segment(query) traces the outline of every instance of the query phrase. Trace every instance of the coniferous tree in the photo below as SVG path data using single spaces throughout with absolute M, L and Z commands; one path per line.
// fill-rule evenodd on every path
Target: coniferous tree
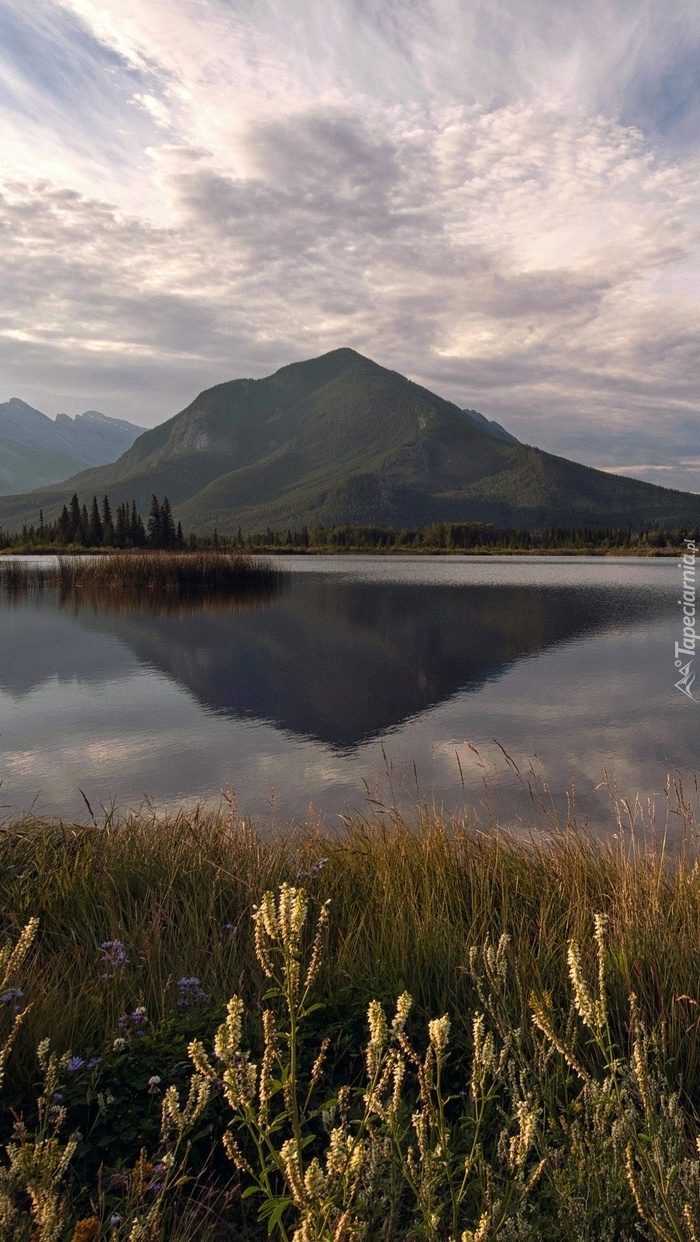
M 129 535 L 129 516 L 126 504 L 122 502 L 118 506 L 116 515 L 115 534 L 115 543 L 117 547 L 122 548 L 127 546 Z
M 71 499 L 69 512 L 70 518 L 69 542 L 79 542 L 80 536 L 81 513 L 79 501 L 76 493 L 74 493 Z
M 160 509 L 160 533 L 161 547 L 166 548 L 172 548 L 176 545 L 177 537 L 173 518 L 170 503 L 166 495 Z
M 113 546 L 115 538 L 114 526 L 110 504 L 108 496 L 106 494 L 103 500 L 102 513 L 103 541 L 106 546 Z
M 144 542 L 144 533 L 142 521 L 136 507 L 136 501 L 132 499 L 130 518 L 130 538 L 132 546 L 137 547 L 142 546 Z
M 86 504 L 84 503 L 81 510 L 80 519 L 79 534 L 78 538 L 82 546 L 87 546 L 89 541 L 89 515 Z
M 91 546 L 98 547 L 103 545 L 103 525 L 100 516 L 98 504 L 96 496 L 93 496 L 89 517 L 88 534 L 88 541 Z
M 64 545 L 70 541 L 71 519 L 67 506 L 64 504 L 57 523 L 57 536 L 60 543 Z
M 180 520 L 179 522 L 178 520 L 176 533 L 177 545 L 178 549 L 183 549 L 185 546 L 185 540 Z
M 147 527 L 148 531 L 148 540 L 151 546 L 159 549 L 162 545 L 161 514 L 161 509 L 157 497 L 153 493 Z

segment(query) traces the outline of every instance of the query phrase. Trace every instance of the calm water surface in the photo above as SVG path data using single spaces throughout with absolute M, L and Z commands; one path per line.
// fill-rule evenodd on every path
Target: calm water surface
M 92 804 L 137 805 L 146 794 L 160 806 L 235 793 L 240 810 L 268 824 L 322 814 L 327 823 L 349 809 L 366 809 L 368 797 L 410 805 L 419 793 L 450 810 L 487 803 L 485 776 L 497 811 L 528 813 L 522 788 L 497 743 L 524 773 L 531 766 L 544 774 L 558 803 L 573 786 L 581 813 L 597 824 L 606 821 L 606 794 L 596 789 L 605 772 L 625 796 L 658 794 L 673 766 L 692 774 L 700 740 L 700 706 L 674 690 L 673 645 L 678 633 L 678 569 L 675 560 L 544 558 L 280 557 L 285 587 L 271 600 L 243 608 L 157 614 L 62 606 L 52 593 L 0 604 L 0 772 L 5 813 L 30 810 L 85 817 L 82 789 Z

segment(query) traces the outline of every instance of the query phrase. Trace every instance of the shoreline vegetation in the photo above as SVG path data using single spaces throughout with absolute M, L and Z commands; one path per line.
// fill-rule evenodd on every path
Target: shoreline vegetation
M 50 565 L 30 565 L 12 560 L 0 561 L 0 587 L 8 601 L 53 590 L 62 605 L 89 606 L 98 610 L 138 612 L 161 615 L 185 611 L 213 611 L 246 609 L 272 598 L 283 586 L 283 575 L 265 559 L 242 553 L 205 550 L 188 552 L 142 550 L 137 553 L 116 551 L 105 557 L 76 557 L 61 555 Z
M 366 553 L 389 554 L 560 555 L 675 556 L 684 550 L 684 540 L 700 538 L 700 527 L 673 528 L 549 527 L 530 530 L 477 522 L 442 522 L 402 529 L 368 525 L 315 526 L 293 529 L 221 534 L 217 531 L 184 535 L 180 522 L 175 523 L 169 499 L 152 496 L 149 514 L 144 522 L 135 500 L 113 506 L 106 494 L 100 504 L 94 495 L 89 506 L 75 495 L 55 521 L 45 521 L 43 511 L 39 512 L 37 525 L 24 526 L 20 532 L 0 531 L 0 554 L 104 554 L 116 551 L 183 551 L 221 550 L 259 554 L 301 553 L 306 554 Z
M 158 816 L 153 807 L 80 825 L 29 817 L 4 823 L 0 832 L 0 1049 L 8 1039 L 0 1125 L 5 1154 L 0 1174 L 0 1217 L 8 1242 L 37 1238 L 61 1242 L 277 1238 L 289 1242 L 365 1239 L 485 1242 L 490 1239 L 695 1239 L 700 1231 L 700 1060 L 698 790 L 668 784 L 664 811 L 657 815 L 611 795 L 608 840 L 555 817 L 544 796 L 530 836 L 452 818 L 421 804 L 410 822 L 395 809 L 376 806 L 330 833 L 314 823 L 266 836 L 239 816 L 234 801 Z

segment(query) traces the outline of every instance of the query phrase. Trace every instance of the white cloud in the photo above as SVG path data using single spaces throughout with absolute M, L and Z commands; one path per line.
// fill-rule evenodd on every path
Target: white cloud
M 4 199 L 0 254 L 8 276 L 0 323 L 0 356 L 9 387 L 41 408 L 74 400 L 152 422 L 175 411 L 204 386 L 348 344 L 503 422 L 523 438 L 566 451 L 567 436 L 586 426 L 588 460 L 613 431 L 652 432 L 665 420 L 669 465 L 684 453 L 687 421 L 698 419 L 699 339 L 698 158 L 686 140 L 691 103 L 679 94 L 672 142 L 668 79 L 700 32 L 697 7 L 678 0 L 662 15 L 655 5 L 598 0 L 583 10 L 547 0 L 524 6 L 438 0 L 415 3 L 260 0 L 254 5 L 213 0 L 61 0 L 55 8 L 38 6 L 28 38 L 60 21 L 62 57 L 91 82 L 92 110 L 69 110 L 52 83 L 40 85 L 27 67 L 10 82 L 16 98 L 20 80 L 34 111 L 27 130 L 39 153 L 43 180 L 34 184 L 19 146 L 5 153 L 13 181 Z M 661 102 L 645 133 L 636 125 L 635 101 L 655 93 Z M 52 131 L 60 137 L 53 158 L 43 160 Z M 42 120 L 38 103 L 50 97 L 51 114 Z

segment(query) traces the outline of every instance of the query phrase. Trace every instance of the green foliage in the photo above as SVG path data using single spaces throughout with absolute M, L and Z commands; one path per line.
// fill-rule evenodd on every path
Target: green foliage
M 43 508 L 39 513 L 38 527 L 24 525 L 21 531 L 14 534 L 0 530 L 0 546 L 9 550 L 18 549 L 31 550 L 35 548 L 50 550 L 57 548 L 85 549 L 120 548 L 182 549 L 186 545 L 180 524 L 175 527 L 168 497 L 160 504 L 153 495 L 147 534 L 135 501 L 119 503 L 114 520 L 109 496 L 104 494 L 101 511 L 94 494 L 89 511 L 84 503 L 82 509 L 76 492 L 68 505 L 64 504 L 55 522 L 45 522 Z
M 622 551 L 639 556 L 660 551 L 676 553 L 683 548 L 685 539 L 700 539 L 700 527 L 680 527 L 673 530 L 599 527 L 568 528 L 558 527 L 535 530 L 517 529 L 476 522 L 470 523 L 441 522 L 422 527 L 398 530 L 385 527 L 361 526 L 320 526 L 282 531 L 257 531 L 243 537 L 241 532 L 233 539 L 234 546 L 266 551 L 383 552 L 541 552 L 592 553 Z

